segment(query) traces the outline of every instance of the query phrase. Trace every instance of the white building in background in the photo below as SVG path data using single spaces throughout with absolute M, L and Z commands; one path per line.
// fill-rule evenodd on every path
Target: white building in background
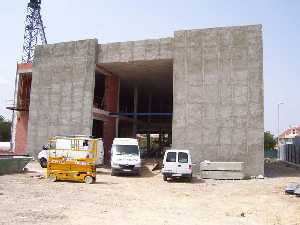
M 288 128 L 283 132 L 279 135 L 279 142 L 281 145 L 284 144 L 293 144 L 294 142 L 295 137 L 299 137 L 300 135 L 300 126 L 291 126 Z

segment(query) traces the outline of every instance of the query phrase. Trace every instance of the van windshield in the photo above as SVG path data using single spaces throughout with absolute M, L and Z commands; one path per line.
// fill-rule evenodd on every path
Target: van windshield
M 138 155 L 139 153 L 139 151 L 138 146 L 134 145 L 117 145 L 115 146 L 116 152 L 116 154 L 119 155 L 130 155 L 130 154 L 134 155 Z

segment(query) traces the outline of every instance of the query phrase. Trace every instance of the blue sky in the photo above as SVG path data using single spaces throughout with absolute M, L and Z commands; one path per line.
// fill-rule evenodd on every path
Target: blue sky
M 81 0 L 42 0 L 42 12 L 48 43 L 90 38 L 97 38 L 101 43 L 173 36 L 173 30 L 254 24 L 263 24 L 264 60 L 265 129 L 277 134 L 277 102 L 284 102 L 280 109 L 280 130 L 290 125 L 300 125 L 300 103 L 299 98 L 300 76 L 299 72 L 300 66 L 300 20 L 299 16 L 300 8 L 300 1 L 296 0 L 208 0 L 154 0 L 150 1 L 134 0 L 91 0 L 87 1 Z M 1 24 L 0 61 L 0 113 L 8 119 L 12 116 L 5 108 L 13 98 L 14 82 L 16 62 L 21 60 L 26 7 L 28 0 L 11 0 L 1 2 L 0 17 Z

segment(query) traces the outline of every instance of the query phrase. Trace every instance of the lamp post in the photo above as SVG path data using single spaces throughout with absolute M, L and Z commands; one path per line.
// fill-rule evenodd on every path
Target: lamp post
M 278 152 L 279 150 L 279 134 L 280 130 L 279 132 L 280 127 L 279 124 L 279 120 L 280 116 L 279 115 L 280 109 L 280 105 L 284 104 L 285 103 L 281 102 L 277 104 L 277 142 Z

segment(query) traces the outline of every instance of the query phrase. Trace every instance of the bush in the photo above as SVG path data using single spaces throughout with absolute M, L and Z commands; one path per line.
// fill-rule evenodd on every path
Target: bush
M 0 142 L 9 142 L 11 139 L 11 123 L 10 121 L 6 121 L 2 115 L 0 115 Z

